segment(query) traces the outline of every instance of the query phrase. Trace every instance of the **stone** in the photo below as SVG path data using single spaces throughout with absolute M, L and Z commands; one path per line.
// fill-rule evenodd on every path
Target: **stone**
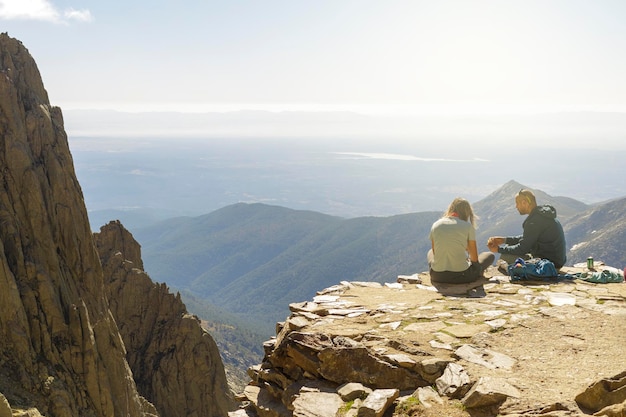
M 491 369 L 505 369 L 510 370 L 516 362 L 516 360 L 506 355 L 484 348 L 480 348 L 467 344 L 462 346 L 455 351 L 455 355 L 469 362 L 484 366 L 485 367 Z
M 1 393 L 0 394 L 0 417 L 12 417 L 13 414 L 9 403 L 5 396 Z
M 514 387 L 507 383 L 505 379 L 489 377 L 481 377 L 467 393 L 462 399 L 462 403 L 468 408 L 488 407 L 502 404 L 508 397 L 518 398 L 520 395 L 519 391 Z
M 460 398 L 471 388 L 471 381 L 469 376 L 465 370 L 461 365 L 452 362 L 447 365 L 441 377 L 437 378 L 435 382 L 438 392 L 443 395 L 453 398 Z
M 476 334 L 482 332 L 487 332 L 490 330 L 490 326 L 485 324 L 459 324 L 448 327 L 442 330 L 453 336 L 459 338 L 470 338 Z
M 429 384 L 433 384 L 436 382 L 437 378 L 441 377 L 444 371 L 448 364 L 452 360 L 449 358 L 442 358 L 434 357 L 422 360 L 415 368 L 424 380 Z
M 358 411 L 363 402 L 361 399 L 357 398 L 351 403 L 349 408 L 347 408 L 348 404 L 344 404 L 344 405 L 340 410 L 337 416 L 344 417 L 357 417 L 358 413 Z
M 319 308 L 319 304 L 317 303 L 305 301 L 306 302 L 290 303 L 289 306 L 290 311 L 294 313 L 311 312 L 315 311 Z
M 281 388 L 281 389 L 285 389 L 290 386 L 293 382 L 288 377 L 278 370 L 273 368 L 268 369 L 262 369 L 257 373 L 256 378 L 252 378 L 257 382 L 269 382 Z
M 256 413 L 251 409 L 247 408 L 243 408 L 235 411 L 232 411 L 228 413 L 228 417 L 257 417 Z
M 422 280 L 419 276 L 419 274 L 415 273 L 417 274 L 407 275 L 398 275 L 397 278 L 397 282 L 401 284 L 421 284 Z
M 584 391 L 578 394 L 575 398 L 576 403 L 583 409 L 593 412 L 597 412 L 602 409 L 609 406 L 622 403 L 626 400 L 626 371 L 609 378 L 604 378 L 592 384 Z
M 328 312 L 329 315 L 342 316 L 356 316 L 369 313 L 369 310 L 365 309 L 356 308 L 354 309 L 329 309 Z
M 349 348 L 332 348 L 326 349 L 319 353 L 320 366 L 319 371 L 321 376 L 330 381 L 340 384 L 348 382 L 359 382 L 374 388 L 398 387 L 400 389 L 410 389 L 427 384 L 420 375 L 407 369 L 389 363 L 378 358 L 362 345 Z
M 619 404 L 615 404 L 607 406 L 594 414 L 598 416 L 613 417 L 626 417 L 626 400 Z
M 323 295 L 318 295 L 313 298 L 313 302 L 317 304 L 328 303 L 333 303 L 339 300 L 340 296 L 336 295 L 322 294 Z
M 302 316 L 294 316 L 296 317 L 291 317 L 288 321 L 287 319 L 286 325 L 292 330 L 299 330 L 305 327 L 310 324 L 309 320 Z
M 435 390 L 431 387 L 419 387 L 412 396 L 416 397 L 425 408 L 430 408 L 436 404 L 440 405 L 443 404 L 443 400 Z
M 351 284 L 345 281 L 341 283 L 327 288 L 321 291 L 318 291 L 317 294 L 318 295 L 334 294 L 343 292 L 344 291 L 349 288 Z
M 408 355 L 402 354 L 390 354 L 384 356 L 388 361 L 401 367 L 411 369 L 417 364 L 415 360 L 411 359 Z
M 576 297 L 570 294 L 566 293 L 550 293 L 547 295 L 548 303 L 552 306 L 557 306 L 555 307 L 566 305 L 576 305 Z
M 506 320 L 504 319 L 494 319 L 496 320 L 491 320 L 485 321 L 485 324 L 489 325 L 492 329 L 497 330 L 505 326 L 506 324 Z
M 400 321 L 394 321 L 392 322 L 384 323 L 379 325 L 379 328 L 386 329 L 397 330 L 400 326 L 402 322 Z
M 341 386 L 337 389 L 337 393 L 339 394 L 343 401 L 349 402 L 359 398 L 364 399 L 373 391 L 369 388 L 360 383 L 346 383 Z
M 358 287 L 375 288 L 373 289 L 381 288 L 384 286 L 383 285 L 377 282 L 370 282 L 356 281 L 352 281 L 351 284 Z
M 404 327 L 404 331 L 411 332 L 434 332 L 443 329 L 447 329 L 446 324 L 442 321 L 437 320 L 435 321 L 428 321 L 422 322 L 412 323 Z
M 449 344 L 439 342 L 435 340 L 430 340 L 432 341 L 429 341 L 430 346 L 434 348 L 448 350 L 452 351 L 453 349 L 453 347 Z
M 268 390 L 258 386 L 249 385 L 244 388 L 244 395 L 253 405 L 255 410 L 259 417 L 282 417 L 289 414 L 288 410 L 284 405 L 284 404 L 268 393 Z
M 340 409 L 344 404 L 341 398 L 338 394 L 329 392 L 302 392 L 297 396 L 293 402 L 293 417 L 335 417 Z
M 385 412 L 393 403 L 399 395 L 399 389 L 377 389 L 372 392 L 364 401 L 360 407 L 357 416 L 360 417 L 382 417 Z

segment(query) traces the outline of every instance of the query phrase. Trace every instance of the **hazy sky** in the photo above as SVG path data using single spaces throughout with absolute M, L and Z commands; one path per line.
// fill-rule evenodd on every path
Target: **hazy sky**
M 581 109 L 626 111 L 626 1 L 620 0 L 422 1 L 418 0 L 190 0 L 186 1 L 0 0 L 0 30 L 22 41 L 37 62 L 52 103 L 63 108 L 169 109 L 194 110 L 251 108 L 284 109 L 316 108 L 421 109 L 440 111 L 518 109 Z

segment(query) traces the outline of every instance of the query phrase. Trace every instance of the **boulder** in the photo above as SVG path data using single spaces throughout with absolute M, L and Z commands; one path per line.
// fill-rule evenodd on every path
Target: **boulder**
M 255 410 L 259 417 L 283 417 L 291 415 L 290 411 L 286 408 L 282 402 L 270 394 L 267 389 L 259 386 L 249 385 L 244 388 L 244 395 L 253 405 Z
M 420 386 L 428 385 L 420 375 L 407 369 L 382 360 L 377 357 L 364 346 L 355 346 L 353 347 L 343 347 L 326 349 L 319 353 L 318 357 L 320 361 L 320 375 L 326 379 L 341 384 L 348 382 L 359 382 L 368 386 L 382 388 L 414 389 Z
M 341 397 L 343 401 L 347 402 L 352 401 L 358 398 L 365 399 L 372 391 L 370 388 L 366 387 L 362 384 L 358 383 L 346 383 L 338 388 L 337 392 Z
M 589 386 L 586 390 L 576 396 L 575 400 L 581 408 L 593 412 L 597 412 L 606 407 L 623 403 L 626 399 L 626 372 L 623 372 L 610 378 L 605 378 L 598 381 Z
M 413 396 L 417 398 L 422 405 L 426 408 L 430 408 L 436 404 L 440 405 L 443 404 L 443 400 L 435 390 L 431 387 L 420 387 L 414 392 Z
M 509 384 L 503 378 L 481 377 L 478 381 L 467 393 L 462 400 L 463 404 L 468 408 L 488 407 L 495 406 L 502 404 L 507 398 L 511 397 L 518 398 L 520 395 L 519 391 L 514 387 Z
M 399 395 L 399 389 L 377 389 L 372 392 L 364 401 L 362 405 L 359 407 L 357 417 L 381 417 Z
M 437 378 L 435 382 L 438 392 L 443 395 L 453 398 L 459 398 L 466 394 L 471 387 L 471 381 L 469 376 L 463 367 L 456 363 L 449 363 L 446 367 L 441 377 Z
M 455 355 L 469 362 L 483 366 L 489 369 L 503 369 L 510 370 L 516 362 L 516 360 L 504 354 L 487 349 L 465 344 L 455 351 Z
M 301 392 L 293 402 L 293 417 L 335 417 L 340 409 L 344 404 L 341 398 L 337 393 L 331 392 Z

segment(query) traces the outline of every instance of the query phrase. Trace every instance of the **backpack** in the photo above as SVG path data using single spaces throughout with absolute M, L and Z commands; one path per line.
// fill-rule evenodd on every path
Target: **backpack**
M 508 266 L 507 270 L 512 281 L 521 280 L 542 280 L 558 278 L 559 274 L 553 262 L 547 259 L 535 258 L 529 260 L 525 260 L 521 258 L 517 258 L 514 263 Z

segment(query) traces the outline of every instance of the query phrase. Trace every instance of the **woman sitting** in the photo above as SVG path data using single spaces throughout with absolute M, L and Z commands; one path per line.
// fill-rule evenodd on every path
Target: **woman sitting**
M 469 202 L 462 198 L 456 198 L 452 202 L 443 216 L 432 225 L 430 233 L 432 248 L 428 253 L 427 257 L 430 269 L 431 283 L 466 283 L 478 280 L 483 277 L 483 271 L 494 262 L 495 256 L 490 252 L 484 252 L 479 255 L 477 251 L 476 238 L 476 217 Z

